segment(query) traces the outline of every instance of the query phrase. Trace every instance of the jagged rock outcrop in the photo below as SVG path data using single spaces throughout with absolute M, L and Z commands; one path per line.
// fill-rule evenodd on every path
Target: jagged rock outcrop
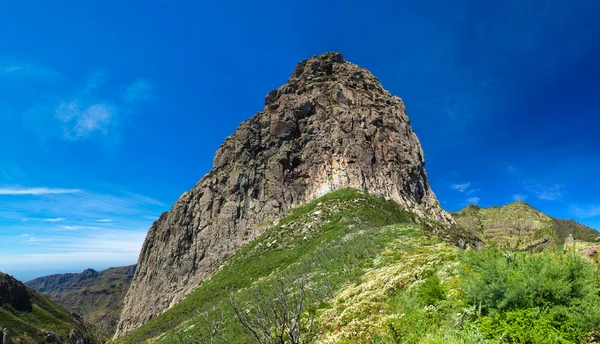
M 42 343 L 55 344 L 64 344 L 64 340 L 63 339 L 59 334 L 49 331 L 44 330 L 39 333 L 39 337 L 42 338 Z
M 268 93 L 263 110 L 241 124 L 232 136 L 228 137 L 215 154 L 213 168 L 192 189 L 182 195 L 169 212 L 163 213 L 150 229 L 142 249 L 134 279 L 125 301 L 125 305 L 115 337 L 120 337 L 171 307 L 211 274 L 220 263 L 244 244 L 254 239 L 264 231 L 270 221 L 275 221 L 288 209 L 316 198 L 332 190 L 351 187 L 367 193 L 392 199 L 423 218 L 450 224 L 453 220 L 440 206 L 428 183 L 422 148 L 410 125 L 402 100 L 390 94 L 370 72 L 344 60 L 339 53 L 328 53 L 300 62 L 286 84 Z

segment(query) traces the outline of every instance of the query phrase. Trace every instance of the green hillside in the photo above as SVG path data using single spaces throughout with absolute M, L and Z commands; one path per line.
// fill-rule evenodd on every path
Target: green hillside
M 90 337 L 81 319 L 73 315 L 46 297 L 27 287 L 9 275 L 0 273 L 0 328 L 6 328 L 12 337 L 13 341 L 21 340 L 22 343 L 40 343 L 48 337 L 48 332 L 52 332 L 67 340 L 73 336 L 72 329 L 86 337 Z M 74 337 L 79 337 L 76 333 Z
M 459 211 L 451 214 L 461 228 L 478 233 L 487 245 L 494 244 L 504 248 L 517 250 L 538 247 L 550 247 L 564 242 L 567 237 L 572 235 L 575 240 L 586 242 L 599 242 L 600 233 L 593 229 L 569 220 L 555 219 L 541 212 L 524 202 L 518 201 L 502 206 L 493 206 L 485 209 L 475 205 L 470 205 Z
M 135 265 L 130 266 L 111 268 L 101 271 L 89 269 L 77 274 L 60 274 L 47 276 L 34 279 L 25 283 L 29 287 L 42 293 L 65 308 L 81 314 L 86 322 L 93 325 L 98 333 L 105 338 L 112 337 L 123 306 L 123 301 L 129 287 L 135 271 Z
M 174 307 L 116 342 L 121 343 L 451 343 L 577 343 L 591 336 L 593 330 L 600 329 L 599 290 L 596 265 L 571 251 L 515 252 L 486 249 L 481 252 L 470 249 L 465 251 L 431 233 L 449 237 L 461 236 L 455 229 L 432 228 L 432 224 L 418 224 L 413 216 L 400 208 L 397 204 L 350 190 L 340 190 L 292 211 L 290 215 L 227 260 L 212 277 Z M 543 230 L 546 218 L 540 216 L 537 222 Z

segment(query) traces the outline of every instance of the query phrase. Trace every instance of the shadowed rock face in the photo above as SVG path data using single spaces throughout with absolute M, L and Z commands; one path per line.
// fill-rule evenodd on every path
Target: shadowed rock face
M 27 312 L 31 311 L 32 305 L 29 292 L 26 286 L 12 277 L 12 276 L 0 273 L 0 306 L 9 306 L 18 311 Z
M 411 127 L 402 100 L 386 91 L 370 72 L 344 60 L 339 53 L 328 53 L 300 62 L 286 84 L 268 93 L 263 110 L 241 124 L 233 135 L 227 138 L 216 152 L 212 170 L 199 181 L 193 189 L 183 194 L 170 211 L 163 213 L 150 229 L 142 249 L 134 279 L 125 301 L 125 305 L 115 337 L 120 337 L 171 307 L 211 274 L 220 263 L 244 244 L 254 239 L 267 228 L 265 224 L 280 218 L 285 210 L 314 199 L 330 191 L 349 187 L 393 200 L 424 218 L 450 224 L 453 220 L 440 206 L 428 183 L 421 146 Z

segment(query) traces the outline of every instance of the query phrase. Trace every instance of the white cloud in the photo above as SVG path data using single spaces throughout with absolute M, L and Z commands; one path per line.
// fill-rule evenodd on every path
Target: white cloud
M 479 189 L 472 189 L 466 192 L 466 195 L 470 195 L 477 192 L 481 191 L 481 189 L 477 188 Z
M 64 189 L 58 188 L 36 187 L 0 187 L 0 195 L 40 195 L 63 194 L 70 194 L 83 192 L 79 189 Z
M 15 84 L 29 90 L 38 84 L 32 78 L 48 78 L 53 75 L 61 80 L 60 87 L 46 87 L 43 92 L 34 92 L 27 101 L 31 105 L 23 114 L 26 128 L 43 140 L 61 136 L 65 140 L 74 141 L 97 137 L 101 137 L 110 142 L 118 142 L 119 128 L 130 115 L 136 113 L 143 104 L 155 97 L 154 86 L 152 82 L 146 79 L 138 78 L 128 83 L 112 83 L 106 71 L 97 71 L 88 78 L 75 83 L 48 68 L 16 61 L 3 60 L 0 56 L 0 81 L 6 75 L 33 76 L 29 78 L 20 78 L 18 83 L 8 79 L 9 85 Z
M 51 240 L 53 239 L 49 238 L 40 239 L 34 236 L 28 235 L 23 238 L 25 239 L 20 241 L 23 243 L 33 243 L 44 242 L 48 242 L 53 241 Z
M 82 90 L 62 100 L 55 110 L 55 116 L 61 123 L 63 131 L 63 137 L 68 140 L 76 140 L 85 139 L 97 133 L 107 135 L 119 125 L 123 118 L 135 111 L 142 103 L 153 98 L 154 94 L 154 88 L 151 82 L 145 79 L 138 79 L 126 86 L 119 96 L 108 98 L 99 95 L 98 88 L 108 82 L 105 73 L 99 72 L 92 76 Z
M 71 140 L 86 138 L 95 132 L 99 132 L 103 134 L 107 134 L 110 127 L 113 123 L 113 119 L 116 111 L 114 107 L 107 103 L 97 103 L 89 105 L 80 105 L 80 99 L 67 103 L 63 101 L 56 110 L 56 117 L 64 123 L 63 129 L 65 138 Z
M 66 218 L 46 218 L 48 219 L 44 219 L 41 221 L 48 222 L 61 222 L 66 220 Z
M 63 226 L 59 226 L 58 229 L 63 230 L 71 230 L 88 229 L 99 229 L 99 227 L 90 226 L 74 225 L 61 225 Z
M 478 204 L 480 200 L 480 198 L 478 197 L 471 197 L 467 199 L 467 203 L 472 204 Z
M 590 218 L 600 216 L 600 206 L 596 205 L 595 205 L 587 207 L 583 208 L 582 208 L 575 206 L 571 206 L 570 210 L 572 214 L 573 214 L 577 217 L 582 218 Z
M 525 188 L 529 191 L 536 195 L 540 200 L 555 201 L 561 199 L 563 195 L 562 190 L 564 189 L 564 185 L 553 183 L 547 183 L 545 184 L 533 181 L 525 183 Z
M 523 201 L 528 197 L 527 195 L 519 194 L 514 194 L 512 197 L 513 200 L 516 201 Z
M 67 236 L 60 240 L 55 238 L 37 238 L 31 236 L 23 237 L 29 246 L 39 242 L 53 240 L 53 252 L 36 252 L 36 247 L 33 246 L 29 253 L 19 254 L 12 254 L 0 253 L 0 271 L 6 272 L 17 271 L 36 270 L 42 267 L 50 267 L 59 270 L 71 267 L 74 262 L 91 266 L 97 266 L 101 264 L 113 264 L 118 265 L 131 264 L 136 262 L 146 234 L 146 230 L 109 230 L 101 232 L 89 232 L 90 236 L 82 237 L 75 237 Z
M 160 213 L 169 207 L 165 204 L 149 197 L 123 191 L 119 191 L 113 194 L 96 193 L 75 189 L 50 189 L 38 190 L 38 188 L 6 188 L 0 190 L 0 195 L 44 195 L 39 197 L 0 197 L 0 218 L 13 221 L 18 221 L 20 226 L 32 227 L 59 221 L 57 219 L 65 219 L 59 224 L 70 226 L 106 226 L 116 224 L 124 226 L 134 223 L 147 223 L 147 217 L 156 219 Z M 54 221 L 44 221 L 44 219 L 55 219 Z M 56 229 L 55 225 L 48 229 Z
M 470 186 L 471 182 L 466 182 L 468 183 L 456 184 L 450 185 L 450 187 L 451 189 L 456 190 L 460 192 L 465 192 L 469 186 Z

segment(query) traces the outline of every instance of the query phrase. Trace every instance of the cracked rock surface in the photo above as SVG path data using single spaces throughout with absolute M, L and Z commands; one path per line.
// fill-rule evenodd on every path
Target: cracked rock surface
M 428 183 L 423 152 L 418 139 L 412 129 L 402 100 L 386 91 L 375 76 L 366 70 L 344 60 L 339 53 L 326 53 L 300 62 L 286 84 L 268 93 L 264 109 L 240 124 L 234 134 L 226 138 L 215 154 L 212 170 L 191 189 L 183 194 L 169 212 L 163 213 L 150 229 L 142 249 L 134 279 L 127 295 L 115 338 L 122 336 L 173 306 L 211 274 L 221 262 L 242 246 L 261 234 L 287 210 L 340 188 L 352 188 L 393 200 L 423 218 L 451 225 L 454 221 L 440 206 Z

